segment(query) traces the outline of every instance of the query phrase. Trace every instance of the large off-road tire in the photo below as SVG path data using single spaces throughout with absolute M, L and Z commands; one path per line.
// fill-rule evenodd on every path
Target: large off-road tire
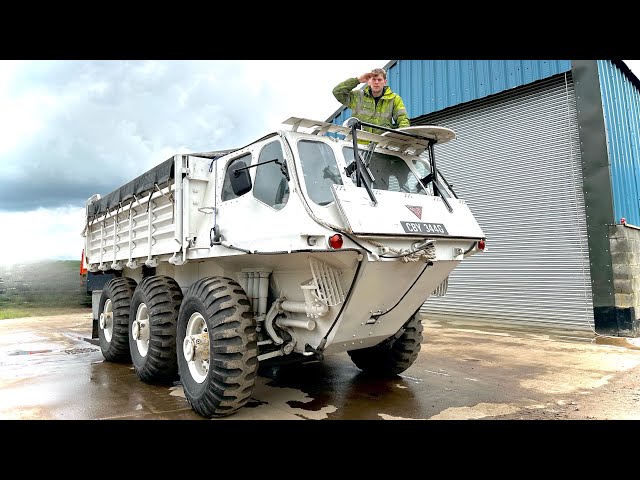
M 112 362 L 120 362 L 125 363 L 131 361 L 129 346 L 128 327 L 131 301 L 136 287 L 136 281 L 127 277 L 117 277 L 111 279 L 104 285 L 100 299 L 98 313 L 98 336 L 101 350 L 105 360 Z
M 181 305 L 178 318 L 177 345 L 179 374 L 186 398 L 195 412 L 207 418 L 226 416 L 235 412 L 247 403 L 254 388 L 258 365 L 258 354 L 256 325 L 249 301 L 243 289 L 232 279 L 220 277 L 206 277 L 195 282 L 188 290 Z
M 129 326 L 129 344 L 132 362 L 137 376 L 143 381 L 149 383 L 161 383 L 170 382 L 178 378 L 178 371 L 176 351 L 176 334 L 178 313 L 183 296 L 181 288 L 173 278 L 167 276 L 155 275 L 144 278 L 136 288 L 131 303 Z
M 399 336 L 395 335 L 376 346 L 347 352 L 356 366 L 367 373 L 385 376 L 397 375 L 409 368 L 416 360 L 421 347 L 423 327 L 420 315 L 417 311 L 403 327 L 404 331 Z

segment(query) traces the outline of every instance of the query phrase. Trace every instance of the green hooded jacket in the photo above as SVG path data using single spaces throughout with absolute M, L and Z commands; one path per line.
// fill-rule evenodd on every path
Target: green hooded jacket
M 371 88 L 368 84 L 365 89 L 354 90 L 360 83 L 358 78 L 350 78 L 337 85 L 333 90 L 333 95 L 338 101 L 352 110 L 352 115 L 363 122 L 379 125 L 388 128 L 398 128 L 411 126 L 407 115 L 407 111 L 400 96 L 392 92 L 389 86 L 385 86 L 382 94 L 376 107 L 374 98 L 371 93 Z M 370 127 L 363 127 L 364 130 L 374 133 L 382 134 L 385 130 L 374 129 Z

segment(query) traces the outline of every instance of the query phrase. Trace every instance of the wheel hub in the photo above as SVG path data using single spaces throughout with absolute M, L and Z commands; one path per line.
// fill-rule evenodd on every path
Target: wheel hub
M 106 342 L 111 342 L 112 337 L 113 333 L 113 304 L 111 299 L 107 299 L 104 305 L 103 310 L 100 314 L 99 319 L 99 326 L 103 333 Z
M 187 361 L 187 362 L 191 362 L 193 359 L 195 355 L 195 345 L 191 337 L 189 336 L 188 336 L 184 338 L 183 347 L 184 356 Z
M 134 321 L 132 325 L 132 336 L 134 340 L 139 340 L 140 336 L 140 324 L 138 321 Z
M 146 357 L 149 349 L 150 335 L 150 319 L 148 307 L 145 303 L 140 303 L 137 310 L 135 319 L 131 326 L 131 335 L 139 352 L 142 357 Z
M 208 374 L 210 358 L 210 342 L 207 324 L 203 316 L 198 312 L 194 312 L 187 323 L 186 334 L 183 343 L 183 355 L 188 365 L 189 371 L 193 379 L 198 383 L 203 383 Z

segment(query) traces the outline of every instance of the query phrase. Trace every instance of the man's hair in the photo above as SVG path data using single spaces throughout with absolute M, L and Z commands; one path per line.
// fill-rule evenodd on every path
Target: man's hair
M 375 68 L 370 72 L 372 73 L 382 75 L 385 80 L 386 80 L 387 76 L 386 77 L 386 72 L 384 69 L 380 68 Z

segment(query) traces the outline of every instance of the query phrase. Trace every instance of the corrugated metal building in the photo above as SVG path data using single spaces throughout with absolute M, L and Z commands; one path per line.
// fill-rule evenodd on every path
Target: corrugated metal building
M 421 309 L 430 317 L 462 321 L 479 321 L 509 328 L 523 327 L 564 334 L 639 336 L 640 295 L 635 294 L 640 284 L 640 230 L 633 225 L 640 225 L 640 83 L 622 61 L 598 60 L 393 60 L 386 65 L 389 87 L 402 96 L 413 125 L 441 125 L 455 130 L 457 139 L 436 148 L 437 164 L 460 198 L 466 200 L 487 236 L 488 251 L 470 258 L 451 273 L 446 297 L 431 297 Z M 342 106 L 327 121 L 340 124 L 351 116 L 351 111 Z

